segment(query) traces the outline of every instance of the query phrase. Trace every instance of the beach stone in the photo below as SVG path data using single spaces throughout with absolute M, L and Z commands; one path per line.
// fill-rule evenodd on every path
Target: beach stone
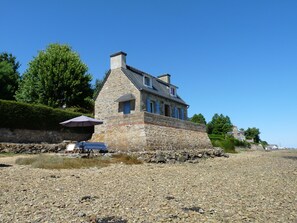
M 166 159 L 164 154 L 160 153 L 157 153 L 156 155 L 155 162 L 160 163 L 166 163 Z
M 268 153 L 264 151 L 233 153 L 228 159 L 221 157 L 213 159 L 197 159 L 202 162 L 194 164 L 188 162 L 173 164 L 144 163 L 139 165 L 114 164 L 103 168 L 91 168 L 59 170 L 45 169 L 39 169 L 26 165 L 15 165 L 15 159 L 23 157 L 31 157 L 31 155 L 17 155 L 9 157 L 0 157 L 0 164 L 9 165 L 9 167 L 0 167 L 0 222 L 105 222 L 140 222 L 144 223 L 159 222 L 185 222 L 189 223 L 206 222 L 294 222 L 297 216 L 296 201 L 296 189 L 297 151 L 273 151 Z M 176 154 L 182 154 L 182 151 L 176 151 L 167 156 L 167 152 L 163 152 L 165 159 L 176 159 Z M 190 160 L 204 151 L 188 152 Z M 142 155 L 148 157 L 155 157 L 155 153 L 147 152 Z M 60 176 L 55 178 L 50 176 Z

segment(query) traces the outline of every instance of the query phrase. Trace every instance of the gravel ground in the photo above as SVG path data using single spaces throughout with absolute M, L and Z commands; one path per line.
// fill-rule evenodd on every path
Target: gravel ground
M 119 223 L 134 222 L 250 222 L 297 222 L 297 151 L 280 151 L 266 152 L 246 152 L 232 155 L 228 158 L 217 158 L 204 160 L 196 164 L 146 164 L 129 166 L 125 165 L 114 165 L 100 169 L 95 168 L 76 170 L 49 170 L 35 169 L 28 166 L 13 165 L 15 157 L 0 157 L 0 222 L 115 222 Z M 6 167 L 2 164 L 13 164 Z

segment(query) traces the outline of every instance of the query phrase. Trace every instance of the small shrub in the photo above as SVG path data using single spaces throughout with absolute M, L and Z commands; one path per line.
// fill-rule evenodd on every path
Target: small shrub
M 242 147 L 249 148 L 251 147 L 251 144 L 249 142 L 237 140 L 238 139 L 234 139 L 234 145 L 238 147 Z
M 228 139 L 227 139 L 223 141 L 221 141 L 221 145 L 225 152 L 230 153 L 235 153 L 235 149 L 234 142 L 232 140 Z
M 230 153 L 236 153 L 235 148 L 235 139 L 232 137 L 220 135 L 209 135 L 209 137 L 211 141 L 213 146 L 216 147 L 220 147 L 225 151 L 223 152 Z

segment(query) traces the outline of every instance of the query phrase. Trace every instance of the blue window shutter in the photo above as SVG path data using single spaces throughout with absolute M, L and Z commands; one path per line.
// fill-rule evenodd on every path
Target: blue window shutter
M 160 105 L 159 101 L 156 101 L 156 113 L 159 114 L 160 114 Z
M 130 102 L 131 101 L 126 101 L 125 103 L 124 101 L 124 106 L 123 113 L 126 114 L 130 114 L 131 107 Z
M 185 109 L 181 108 L 181 119 L 184 120 L 184 110 Z
M 173 107 L 172 112 L 172 117 L 175 118 L 176 118 L 176 107 Z
M 175 118 L 178 118 L 178 111 L 176 106 L 174 109 L 174 113 L 176 114 L 174 114 Z
M 151 112 L 150 104 L 150 100 L 151 99 L 147 98 L 146 103 L 146 108 L 147 112 Z

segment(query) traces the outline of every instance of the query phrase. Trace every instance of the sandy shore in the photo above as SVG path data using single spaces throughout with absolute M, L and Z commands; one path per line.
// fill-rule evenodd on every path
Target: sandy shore
M 48 170 L 36 169 L 26 166 L 14 165 L 14 157 L 0 158 L 0 164 L 13 164 L 8 167 L 0 167 L 0 222 L 115 222 L 119 223 L 132 222 L 251 222 L 297 222 L 297 151 L 274 151 L 272 152 L 245 152 L 233 155 L 228 158 L 221 158 L 209 159 L 196 164 L 147 164 L 130 166 L 122 165 L 115 165 L 100 169 L 95 168 L 78 170 Z

